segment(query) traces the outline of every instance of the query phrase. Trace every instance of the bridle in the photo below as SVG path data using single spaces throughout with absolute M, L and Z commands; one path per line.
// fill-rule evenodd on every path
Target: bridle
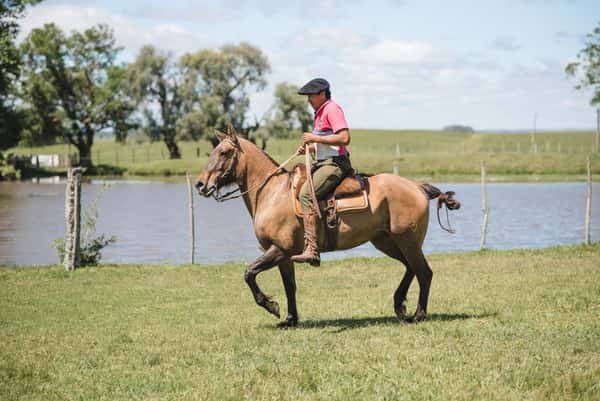
M 243 192 L 239 186 L 237 188 L 222 195 L 218 187 L 212 192 L 211 196 L 218 202 L 223 202 L 241 197 L 253 191 L 262 189 L 271 178 L 282 170 L 284 166 L 288 164 L 292 159 L 298 155 L 297 151 L 286 160 L 282 163 L 261 182 L 259 184 L 255 185 L 244 191 Z M 223 177 L 228 177 L 234 170 L 237 166 L 238 161 L 239 145 L 235 143 L 230 138 L 226 138 L 222 141 L 229 141 L 236 150 L 234 156 L 235 158 L 230 167 L 224 174 Z

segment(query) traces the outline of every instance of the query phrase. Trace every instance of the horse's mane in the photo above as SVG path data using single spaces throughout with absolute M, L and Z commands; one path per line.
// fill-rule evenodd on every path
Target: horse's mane
M 281 164 L 278 162 L 265 151 L 261 149 L 254 143 L 246 138 L 237 136 L 238 140 L 245 144 L 250 146 L 250 148 L 265 156 L 272 164 L 276 167 Z M 291 184 L 291 180 L 292 172 L 288 170 L 285 167 L 281 167 L 281 171 L 274 175 L 288 174 L 287 175 L 288 184 Z

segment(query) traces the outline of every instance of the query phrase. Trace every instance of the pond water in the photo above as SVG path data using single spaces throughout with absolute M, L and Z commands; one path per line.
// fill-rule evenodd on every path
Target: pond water
M 184 183 L 113 181 L 100 197 L 98 203 L 97 234 L 116 235 L 118 241 L 104 249 L 102 263 L 170 264 L 180 264 L 189 262 L 189 238 L 187 189 Z M 493 249 L 539 248 L 553 245 L 582 243 L 584 238 L 586 183 L 528 183 L 524 184 L 488 184 L 488 199 L 490 211 L 487 247 Z M 65 236 L 65 183 L 0 183 L 0 266 L 57 264 L 57 252 L 51 247 L 52 240 Z M 196 263 L 215 263 L 227 261 L 252 261 L 260 254 L 248 213 L 241 200 L 220 203 L 195 196 L 196 232 Z M 426 253 L 471 251 L 479 249 L 482 220 L 480 184 L 439 184 L 442 191 L 453 190 L 462 204 L 461 210 L 450 212 L 450 221 L 456 233 L 451 235 L 440 229 L 435 215 L 434 202 L 430 202 L 430 229 L 424 245 Z M 600 241 L 600 185 L 595 185 L 593 191 L 591 230 L 592 241 Z M 324 259 L 354 256 L 375 256 L 381 254 L 368 243 L 355 249 L 325 254 Z M 94 181 L 82 185 L 83 208 L 87 208 L 104 186 L 102 181 Z

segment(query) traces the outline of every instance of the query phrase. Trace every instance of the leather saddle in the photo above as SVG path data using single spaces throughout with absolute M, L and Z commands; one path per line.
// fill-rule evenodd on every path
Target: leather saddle
M 337 215 L 350 212 L 364 210 L 369 206 L 368 199 L 368 179 L 361 175 L 353 174 L 342 180 L 331 194 L 327 196 L 326 200 L 319 201 L 319 206 L 324 216 L 327 216 L 328 227 L 333 228 L 332 225 L 338 225 L 332 219 L 337 219 Z M 302 185 L 307 181 L 306 164 L 297 164 L 292 171 L 292 187 L 294 211 L 298 217 L 302 217 L 302 209 L 299 200 L 299 195 Z

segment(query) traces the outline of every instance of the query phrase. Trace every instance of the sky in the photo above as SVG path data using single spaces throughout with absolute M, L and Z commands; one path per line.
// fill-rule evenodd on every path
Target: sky
M 596 127 L 596 109 L 590 105 L 591 91 L 575 91 L 576 80 L 565 75 L 564 68 L 585 45 L 585 38 L 600 22 L 600 0 L 312 0 L 226 0 L 222 1 L 152 0 L 46 0 L 30 9 L 21 21 L 21 40 L 34 28 L 53 21 L 66 31 L 81 30 L 98 23 L 106 23 L 113 28 L 118 45 L 123 46 L 121 61 L 133 61 L 142 45 L 149 44 L 178 56 L 204 48 L 219 48 L 224 45 L 247 42 L 261 49 L 271 64 L 267 89 L 251 95 L 251 117 L 261 117 L 273 102 L 276 83 L 285 82 L 301 86 L 314 77 L 324 77 L 330 82 L 333 99 L 343 107 L 350 128 L 413 129 L 436 129 L 455 124 L 468 125 L 478 130 L 528 130 L 535 124 L 538 130 L 591 129 Z

